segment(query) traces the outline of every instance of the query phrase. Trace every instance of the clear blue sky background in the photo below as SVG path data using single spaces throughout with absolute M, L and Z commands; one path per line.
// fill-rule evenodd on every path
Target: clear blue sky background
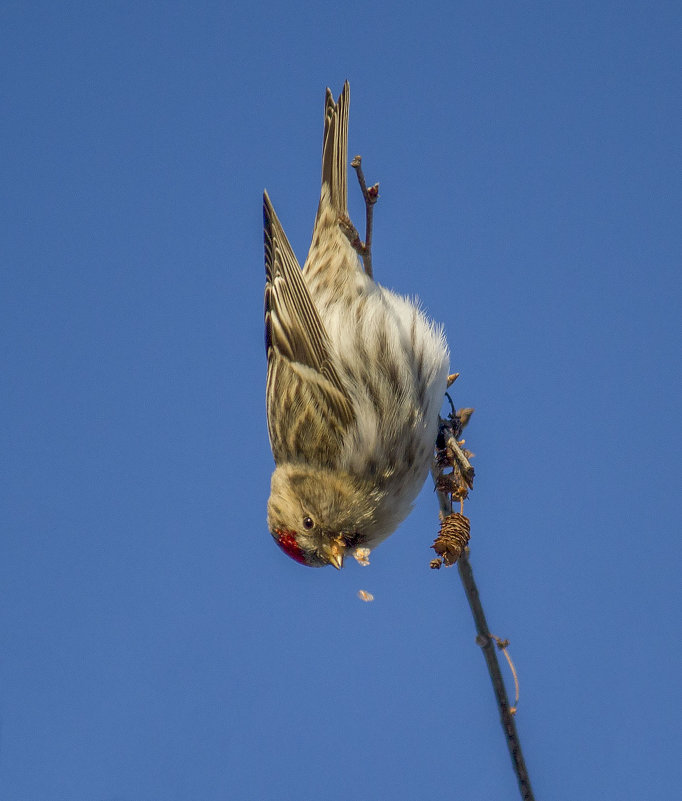
M 674 798 L 680 786 L 680 228 L 680 4 L 675 2 L 307 3 L 7 3 L 0 6 L 1 126 L 2 535 L 0 546 L 0 798 L 9 801 L 129 801 L 515 799 L 517 793 L 487 674 L 456 570 L 429 571 L 437 508 L 429 486 L 401 530 L 374 553 L 370 568 L 307 570 L 286 559 L 273 545 L 264 523 L 271 468 L 264 413 L 262 190 L 266 185 L 298 256 L 306 254 L 318 197 L 324 88 L 352 81 L 350 153 L 362 152 L 368 180 L 382 182 L 375 229 L 374 275 L 392 289 L 419 295 L 432 316 L 445 323 L 459 380 L 455 402 L 477 407 L 466 438 L 476 455 L 477 485 L 466 508 L 472 522 L 472 561 L 493 632 L 509 639 L 522 684 L 518 724 L 538 800 Z M 356 599 L 360 587 L 377 596 L 371 605 Z M 351 212 L 360 220 L 359 194 L 353 190 Z

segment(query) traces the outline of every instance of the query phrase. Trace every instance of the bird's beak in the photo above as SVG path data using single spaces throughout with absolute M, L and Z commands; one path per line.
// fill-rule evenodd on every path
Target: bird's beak
M 329 563 L 339 570 L 343 567 L 343 562 L 345 550 L 345 544 L 341 541 L 337 541 L 332 544 L 329 553 Z

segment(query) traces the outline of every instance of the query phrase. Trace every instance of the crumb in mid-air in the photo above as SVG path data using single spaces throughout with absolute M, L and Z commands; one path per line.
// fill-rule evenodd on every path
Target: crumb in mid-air
M 374 596 L 370 593 L 364 590 L 359 590 L 357 594 L 360 599 L 365 602 L 370 602 L 374 600 Z

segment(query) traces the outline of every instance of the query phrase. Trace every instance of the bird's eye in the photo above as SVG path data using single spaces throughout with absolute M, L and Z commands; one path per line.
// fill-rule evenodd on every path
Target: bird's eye
M 314 524 L 313 520 L 308 516 L 306 516 L 303 520 L 303 524 L 304 528 L 309 530 L 313 528 Z

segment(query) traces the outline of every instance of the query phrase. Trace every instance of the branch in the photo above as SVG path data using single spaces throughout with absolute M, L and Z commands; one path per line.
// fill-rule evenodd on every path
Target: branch
M 501 721 L 523 801 L 535 801 L 523 755 L 514 717 L 511 712 L 507 694 L 494 645 L 494 640 L 489 632 L 478 589 L 475 582 L 468 554 L 466 551 L 458 560 L 458 570 L 475 622 L 477 633 L 476 641 L 481 647 L 490 675 L 498 706 Z
M 373 208 L 379 198 L 379 184 L 367 187 L 361 164 L 362 160 L 361 155 L 356 155 L 351 163 L 356 173 L 357 179 L 364 198 L 366 211 L 365 242 L 361 240 L 358 232 L 346 213 L 338 220 L 342 230 L 348 239 L 351 245 L 362 259 L 365 272 L 369 277 L 373 277 L 371 246 L 372 244 L 373 218 Z
M 431 562 L 431 567 L 440 568 L 442 564 L 450 566 L 457 562 L 460 576 L 475 622 L 477 633 L 476 642 L 481 647 L 488 669 L 498 705 L 502 725 L 523 801 L 535 801 L 522 752 L 519 738 L 500 668 L 495 647 L 496 638 L 490 633 L 469 559 L 469 522 L 462 512 L 452 513 L 453 499 L 458 500 L 463 510 L 463 502 L 473 485 L 474 471 L 469 462 L 472 454 L 464 448 L 464 440 L 457 441 L 473 410 L 465 409 L 456 412 L 448 394 L 451 405 L 451 414 L 441 421 L 432 471 L 440 507 L 441 529 L 433 547 L 439 557 Z M 457 374 L 449 378 L 448 387 L 456 380 Z M 506 647 L 504 643 L 497 640 L 499 647 Z

